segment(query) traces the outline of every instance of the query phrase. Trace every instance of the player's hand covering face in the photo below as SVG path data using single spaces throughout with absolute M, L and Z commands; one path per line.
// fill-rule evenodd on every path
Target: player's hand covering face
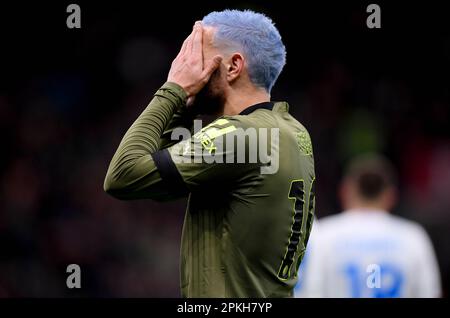
M 194 97 L 208 82 L 212 74 L 220 65 L 222 58 L 219 54 L 209 61 L 204 61 L 203 56 L 202 41 L 203 43 L 203 28 L 200 22 L 196 22 L 191 33 L 184 42 L 179 53 L 172 63 L 171 68 L 169 72 L 167 81 L 175 83 L 181 86 L 185 91 L 188 97 L 188 106 L 192 103 Z

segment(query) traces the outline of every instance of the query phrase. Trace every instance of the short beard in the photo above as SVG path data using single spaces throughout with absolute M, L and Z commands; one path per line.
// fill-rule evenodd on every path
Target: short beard
M 212 115 L 217 116 L 222 114 L 224 109 L 225 101 L 225 97 L 222 91 L 217 87 L 218 81 L 220 78 L 220 69 L 217 69 L 211 76 L 210 80 L 208 82 L 203 88 L 195 97 L 193 107 L 198 114 L 207 115 Z

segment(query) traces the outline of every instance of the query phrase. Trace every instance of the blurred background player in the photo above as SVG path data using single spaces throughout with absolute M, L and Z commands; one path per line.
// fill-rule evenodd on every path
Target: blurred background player
M 432 244 L 425 230 L 417 223 L 389 214 L 397 200 L 396 178 L 393 167 L 385 158 L 377 155 L 363 155 L 353 160 L 349 166 L 339 188 L 339 196 L 344 212 L 337 215 L 321 218 L 319 227 L 315 224 L 306 256 L 300 272 L 301 280 L 295 290 L 296 297 L 366 297 L 370 298 L 403 297 L 441 297 L 440 274 Z

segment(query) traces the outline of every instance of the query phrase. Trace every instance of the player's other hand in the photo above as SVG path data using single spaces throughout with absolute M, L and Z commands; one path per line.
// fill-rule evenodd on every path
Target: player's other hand
M 179 53 L 172 63 L 168 76 L 167 81 L 175 83 L 181 86 L 187 94 L 188 100 L 188 104 L 210 79 L 211 75 L 220 65 L 222 57 L 218 55 L 209 61 L 204 61 L 202 44 L 203 40 L 203 29 L 201 22 L 197 21 L 194 26 L 192 32 L 185 40 Z

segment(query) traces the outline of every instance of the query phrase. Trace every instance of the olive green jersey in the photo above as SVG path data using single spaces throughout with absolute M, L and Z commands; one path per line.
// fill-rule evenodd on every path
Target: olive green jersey
M 181 253 L 181 292 L 184 297 L 291 297 L 297 280 L 297 271 L 304 253 L 313 221 L 314 209 L 314 165 L 311 141 L 307 130 L 288 113 L 288 104 L 284 102 L 268 102 L 250 106 L 238 115 L 221 117 L 183 141 L 173 141 L 170 137 L 180 127 L 190 128 L 193 118 L 185 108 L 186 94 L 177 84 L 166 83 L 155 95 L 153 100 L 127 132 L 111 162 L 105 181 L 105 191 L 121 199 L 147 198 L 163 200 L 189 195 L 182 236 Z

